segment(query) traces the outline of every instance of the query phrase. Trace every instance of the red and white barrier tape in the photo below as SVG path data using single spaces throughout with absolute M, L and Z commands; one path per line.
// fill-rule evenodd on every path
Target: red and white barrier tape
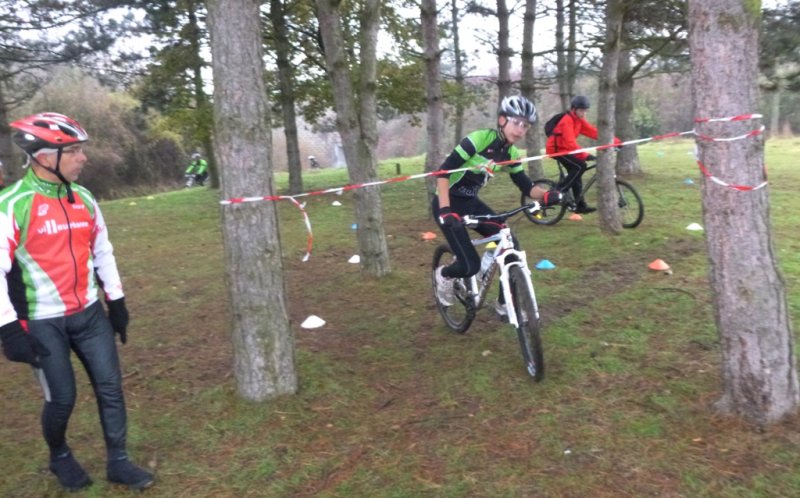
M 313 235 L 310 220 L 303 204 L 298 203 L 297 198 L 301 197 L 321 195 L 332 193 L 340 194 L 346 191 L 398 182 L 471 170 L 473 168 L 462 168 L 454 170 L 442 170 L 398 177 L 370 182 L 362 183 L 291 195 L 256 196 L 232 198 L 220 201 L 220 205 L 227 205 L 266 201 L 289 200 L 301 210 L 308 233 L 306 255 L 302 258 L 305 263 L 310 257 L 313 240 Z M 552 154 L 544 154 L 507 161 L 494 163 L 486 163 L 482 168 L 488 175 L 493 176 L 494 171 L 497 167 L 585 152 L 589 152 L 611 148 L 644 143 L 689 135 L 693 135 L 701 140 L 719 142 L 729 142 L 747 138 L 761 134 L 765 129 L 764 125 L 745 134 L 733 137 L 713 137 L 698 133 L 695 129 L 682 132 L 675 132 L 613 144 L 607 144 L 583 148 Z M 767 185 L 767 180 L 756 186 L 746 186 L 727 183 L 712 174 L 698 158 L 698 165 L 702 173 L 716 184 L 740 191 L 748 191 L 757 190 Z M 763 118 L 762 114 L 746 114 L 717 118 L 696 118 L 695 123 L 744 121 Z
M 693 121 L 697 123 L 710 122 L 722 122 L 741 121 L 748 120 L 759 119 L 764 116 L 760 114 L 744 114 L 742 115 L 737 115 L 725 117 L 715 118 L 697 118 Z

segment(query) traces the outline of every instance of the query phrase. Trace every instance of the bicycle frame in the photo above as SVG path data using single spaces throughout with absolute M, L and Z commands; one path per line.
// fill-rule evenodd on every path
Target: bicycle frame
M 583 199 L 596 181 L 596 171 L 591 177 L 586 180 L 580 193 L 580 198 Z M 558 162 L 559 174 L 559 180 L 557 185 L 561 185 L 567 176 L 566 168 L 562 163 Z M 575 180 L 574 178 L 573 181 L 568 184 L 561 187 L 562 191 L 571 195 L 571 187 Z M 582 180 L 586 173 L 593 169 L 596 169 L 597 165 L 596 162 L 586 168 L 581 176 Z M 577 202 L 581 199 L 573 199 L 574 202 Z M 614 176 L 616 179 L 616 174 Z
M 456 278 L 452 284 L 455 298 L 449 305 L 439 296 L 440 268 L 455 261 L 455 255 L 448 245 L 442 244 L 434 251 L 432 281 L 437 307 L 449 328 L 459 333 L 465 333 L 474 319 L 476 311 L 482 307 L 495 272 L 499 271 L 499 277 L 507 321 L 516 331 L 526 370 L 535 381 L 541 381 L 544 374 L 544 359 L 541 342 L 541 328 L 540 315 L 525 251 L 516 248 L 511 228 L 505 224 L 508 218 L 520 212 L 535 213 L 541 209 L 540 203 L 533 201 L 513 210 L 497 214 L 467 215 L 461 219 L 466 227 L 475 228 L 483 221 L 493 221 L 499 223 L 501 227 L 497 233 L 487 237 L 472 239 L 473 246 L 497 243 L 491 254 L 493 261 L 485 272 L 466 278 Z
M 509 323 L 516 328 L 519 325 L 511 294 L 509 280 L 509 271 L 511 267 L 516 266 L 520 267 L 528 278 L 526 280 L 531 296 L 535 296 L 531 279 L 531 273 L 528 265 L 525 251 L 515 249 L 510 227 L 504 226 L 496 235 L 472 240 L 473 245 L 478 246 L 494 242 L 498 243 L 493 254 L 494 259 L 491 268 L 479 279 L 478 274 L 469 278 L 469 294 L 474 300 L 473 304 L 477 309 L 482 305 L 491 281 L 496 270 L 499 269 L 500 273 L 499 277 L 503 293 Z M 464 216 L 465 227 L 479 222 L 469 216 Z M 534 297 L 534 307 L 536 311 L 536 318 L 539 319 L 538 306 Z

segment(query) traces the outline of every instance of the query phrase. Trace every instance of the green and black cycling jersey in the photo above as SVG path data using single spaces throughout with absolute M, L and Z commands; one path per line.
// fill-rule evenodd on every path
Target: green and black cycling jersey
M 477 197 L 478 192 L 489 179 L 489 175 L 483 168 L 490 160 L 496 163 L 521 159 L 521 151 L 516 147 L 508 143 L 500 135 L 496 129 L 480 129 L 471 133 L 461 140 L 444 162 L 440 170 L 456 170 L 470 168 L 465 171 L 458 171 L 449 175 L 450 189 L 450 196 L 469 198 Z M 514 183 L 522 192 L 527 194 L 533 186 L 532 182 L 525 172 L 522 163 L 515 163 L 502 166 L 509 172 Z

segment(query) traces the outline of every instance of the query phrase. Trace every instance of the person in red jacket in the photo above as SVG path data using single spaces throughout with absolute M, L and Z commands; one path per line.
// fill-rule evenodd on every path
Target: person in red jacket
M 578 136 L 583 135 L 594 140 L 598 139 L 598 129 L 585 119 L 587 110 L 591 107 L 588 97 L 578 95 L 572 99 L 569 112 L 565 113 L 547 140 L 546 147 L 547 154 L 576 150 L 582 148 L 577 141 Z M 588 206 L 580 196 L 582 189 L 582 176 L 587 167 L 587 161 L 592 161 L 596 159 L 593 155 L 583 152 L 554 157 L 567 171 L 567 176 L 558 187 L 561 191 L 572 190 L 574 199 L 579 199 L 575 207 L 575 213 L 585 214 L 595 212 L 596 208 Z M 614 143 L 622 143 L 615 136 Z

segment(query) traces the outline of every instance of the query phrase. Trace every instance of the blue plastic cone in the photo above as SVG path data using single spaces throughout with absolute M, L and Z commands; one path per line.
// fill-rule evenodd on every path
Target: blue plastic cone
M 540 261 L 540 262 L 536 264 L 535 268 L 539 270 L 551 270 L 556 268 L 556 267 L 553 263 L 546 259 L 544 259 Z

